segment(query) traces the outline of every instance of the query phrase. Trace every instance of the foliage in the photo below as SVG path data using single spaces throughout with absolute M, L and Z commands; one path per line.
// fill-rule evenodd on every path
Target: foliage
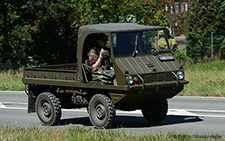
M 171 18 L 170 20 L 171 15 L 168 15 L 165 10 L 165 4 L 169 4 L 165 1 L 159 0 L 153 0 L 145 1 L 147 0 L 142 0 L 141 2 L 141 6 L 137 8 L 138 13 L 136 14 L 137 20 L 138 18 L 139 23 L 149 25 L 155 25 L 164 26 L 168 27 L 170 23 Z
M 188 59 L 184 51 L 179 49 L 177 49 L 174 53 L 177 60 L 182 63 L 183 62 L 189 61 L 188 60 Z
M 121 1 L 105 0 L 100 1 L 98 0 L 68 0 L 60 1 L 56 0 L 40 1 L 37 0 L 33 1 L 30 0 L 12 1 L 3 0 L 0 4 L 0 59 L 0 63 L 4 65 L 4 69 L 16 69 L 24 66 L 31 65 L 63 63 L 76 62 L 77 31 L 81 25 L 101 23 L 120 22 L 132 22 L 149 25 L 169 25 L 169 19 L 164 14 L 164 7 L 165 3 L 160 0 L 149 1 L 143 0 L 125 0 Z M 32 56 L 35 62 L 30 62 L 29 57 Z
M 92 24 L 102 23 L 121 22 L 131 22 L 149 25 L 161 25 L 168 26 L 169 24 L 169 19 L 165 16 L 164 11 L 165 13 L 164 9 L 165 3 L 160 0 L 149 1 L 143 0 L 125 0 L 121 1 L 105 0 L 100 1 L 98 0 L 84 0 L 87 1 L 82 3 L 86 5 L 81 8 L 86 11 L 85 12 L 81 14 L 84 21 L 88 21 L 85 23 Z
M 225 10 L 225 2 L 220 0 L 215 0 L 209 1 L 199 0 L 195 1 L 189 0 L 188 3 L 189 10 L 187 11 L 185 15 L 185 19 L 187 34 L 187 54 L 188 56 L 193 58 L 196 60 L 199 58 L 203 59 L 205 56 L 209 56 L 210 54 L 210 43 L 211 39 L 209 34 L 212 32 L 214 33 L 224 31 L 225 27 L 224 23 L 225 21 L 225 14 L 224 16 Z M 221 46 L 217 46 L 216 45 L 214 54 L 218 54 L 219 48 Z M 221 40 L 217 38 L 224 38 L 224 34 L 222 37 L 218 37 L 214 40 Z
M 204 56 L 210 57 L 211 50 L 210 49 L 211 45 L 210 43 L 211 39 L 209 38 L 212 36 L 202 35 L 198 40 L 192 32 L 186 35 L 187 43 L 187 56 L 191 58 L 193 58 L 194 61 L 197 61 L 199 57 L 200 58 L 203 60 Z
M 26 49 L 27 45 L 30 41 L 31 37 L 28 30 L 27 22 L 26 20 L 22 18 L 26 13 L 27 12 L 23 10 L 23 5 L 26 4 L 26 0 L 17 1 L 13 1 L 3 0 L 0 4 L 1 9 L 0 10 L 0 59 L 0 63 L 4 63 L 6 68 L 15 68 L 19 67 L 24 64 L 26 64 L 26 54 L 24 53 Z
M 221 59 L 225 59 L 225 39 L 224 39 L 220 48 L 220 57 Z
M 132 2 L 134 1 L 130 0 L 119 1 L 105 0 L 101 1 L 97 0 L 87 0 L 87 3 L 89 3 L 91 16 L 96 18 L 92 18 L 92 22 L 95 23 L 105 23 L 116 22 L 120 22 L 120 18 L 121 18 L 125 15 L 123 14 L 128 14 L 130 13 L 129 10 L 134 8 L 132 6 Z
M 36 26 L 31 32 L 32 37 L 33 41 L 31 46 L 30 49 L 29 55 L 34 56 L 34 59 L 39 63 L 43 64 L 44 63 L 52 64 L 59 63 L 68 63 L 75 62 L 76 58 L 76 48 L 77 36 L 76 27 L 73 26 L 73 22 L 74 18 L 73 11 L 71 8 L 61 4 L 55 3 L 47 3 L 39 1 L 39 2 L 35 3 L 32 7 L 36 7 L 33 9 L 33 13 L 35 13 L 38 18 L 38 22 Z
M 5 69 L 15 69 L 35 63 L 36 64 L 51 64 L 76 62 L 77 31 L 81 25 L 102 23 L 119 22 L 132 22 L 147 25 L 159 25 L 168 27 L 173 16 L 170 13 L 166 12 L 165 5 L 169 8 L 174 1 L 166 2 L 168 1 L 156 0 L 125 0 L 121 1 L 105 0 L 100 1 L 98 0 L 68 0 L 60 1 L 56 0 L 40 1 L 23 0 L 19 1 L 10 1 L 4 0 L 0 4 L 1 8 L 0 17 L 0 62 Z M 220 0 L 206 1 L 201 0 L 193 1 L 189 0 L 188 2 L 189 8 L 187 12 L 178 14 L 178 16 L 184 16 L 187 33 L 187 56 L 195 60 L 202 59 L 211 55 L 211 32 L 224 31 L 225 14 L 225 2 Z M 225 36 L 224 34 L 216 35 L 215 33 L 214 38 L 214 56 L 220 52 L 223 58 L 223 43 Z M 29 57 L 32 56 L 36 62 L 30 62 Z

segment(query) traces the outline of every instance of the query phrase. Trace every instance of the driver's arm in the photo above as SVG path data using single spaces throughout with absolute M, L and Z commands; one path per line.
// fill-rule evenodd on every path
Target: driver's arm
M 100 67 L 102 62 L 103 56 L 102 58 L 102 53 L 103 49 L 101 49 L 99 56 L 99 58 L 96 51 L 92 49 L 89 54 L 89 59 L 92 66 L 93 67 Z

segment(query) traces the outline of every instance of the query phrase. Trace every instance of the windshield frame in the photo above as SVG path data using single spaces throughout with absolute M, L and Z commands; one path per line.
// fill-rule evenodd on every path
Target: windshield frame
M 171 48 L 170 48 L 169 44 L 165 30 L 166 29 L 159 29 L 155 30 L 140 30 L 127 32 L 111 32 L 109 35 L 110 40 L 110 44 L 112 55 L 112 56 L 116 57 L 127 56 L 131 56 L 135 57 L 137 55 L 155 54 L 158 54 L 171 52 Z M 165 44 L 164 43 L 165 49 L 164 51 L 162 50 L 153 51 L 149 52 L 149 51 L 138 53 L 137 46 L 137 44 L 139 44 L 138 46 L 141 50 L 142 49 L 145 47 L 141 45 L 141 39 L 143 35 L 142 35 L 144 32 L 149 33 L 157 32 L 157 40 L 159 40 L 159 35 L 159 31 L 163 31 L 161 35 L 160 36 L 163 37 Z M 115 47 L 115 43 L 118 44 L 118 41 L 119 43 L 117 36 L 120 34 L 125 34 L 129 35 L 131 34 L 135 34 L 136 40 L 134 40 L 133 48 L 130 48 L 130 53 L 121 54 L 115 53 L 116 50 L 114 49 L 118 46 L 116 45 Z M 159 42 L 157 41 L 158 42 L 157 47 L 158 49 L 159 47 Z M 125 48 L 124 49 L 128 47 L 126 45 Z M 114 41 L 115 39 L 116 37 L 116 41 Z M 124 43 L 126 44 L 126 42 Z

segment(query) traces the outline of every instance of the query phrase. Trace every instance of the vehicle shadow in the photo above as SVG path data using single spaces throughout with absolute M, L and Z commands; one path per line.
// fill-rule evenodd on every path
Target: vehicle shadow
M 144 117 L 128 116 L 118 116 L 114 122 L 113 127 L 119 127 L 134 128 L 151 127 L 161 126 L 170 125 L 178 124 L 182 123 L 186 123 L 199 122 L 204 121 L 197 116 L 181 116 L 169 115 L 160 123 L 149 123 Z
M 166 117 L 161 123 L 153 124 L 148 122 L 144 117 L 138 116 L 125 116 L 118 115 L 115 119 L 111 128 L 136 128 L 149 127 L 153 127 L 171 125 L 185 123 L 189 123 L 200 122 L 204 120 L 202 119 L 197 116 L 188 116 L 170 115 L 166 116 Z M 92 125 L 88 117 L 82 117 L 78 118 L 63 119 L 60 121 L 60 125 L 76 124 L 80 124 L 86 126 L 92 126 Z

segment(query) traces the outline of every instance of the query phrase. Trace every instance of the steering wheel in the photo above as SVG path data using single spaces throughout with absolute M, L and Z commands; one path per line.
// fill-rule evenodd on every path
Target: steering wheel
M 152 48 L 150 49 L 151 53 L 155 53 L 159 51 L 158 50 L 154 48 Z
M 108 58 L 109 56 L 109 51 L 108 50 L 104 50 L 103 52 L 102 50 L 102 57 L 104 58 Z

